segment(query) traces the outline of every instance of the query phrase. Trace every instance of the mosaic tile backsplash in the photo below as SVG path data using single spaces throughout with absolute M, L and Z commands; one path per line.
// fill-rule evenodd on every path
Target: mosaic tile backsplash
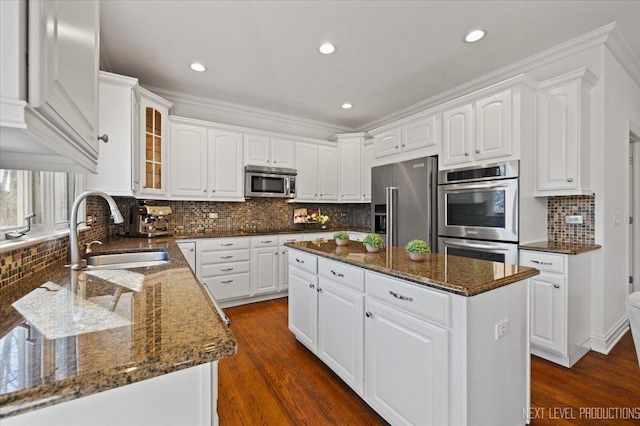
M 595 196 L 564 196 L 562 197 L 549 197 L 547 201 L 547 240 L 557 242 L 570 243 L 595 244 Z M 568 215 L 582 215 L 584 224 L 565 224 L 565 218 Z
M 238 231 L 250 232 L 255 231 L 298 231 L 310 228 L 320 230 L 320 225 L 293 225 L 293 210 L 300 207 L 319 208 L 323 214 L 331 217 L 326 229 L 347 228 L 370 228 L 370 204 L 292 204 L 285 200 L 271 199 L 253 199 L 246 202 L 231 203 L 184 201 L 150 201 L 149 204 L 164 205 L 170 206 L 173 212 L 169 219 L 169 226 L 172 233 L 178 235 Z M 0 288 L 10 284 L 35 272 L 54 262 L 67 261 L 69 254 L 68 236 L 64 236 L 40 243 L 33 246 L 0 253 Z M 98 197 L 90 197 L 87 201 L 87 214 L 96 217 L 91 228 L 80 233 L 79 240 L 81 248 L 85 243 L 95 240 L 102 240 L 110 236 L 126 234 L 132 215 L 138 205 L 139 200 L 127 197 L 114 197 L 125 219 L 125 224 L 115 225 L 110 220 L 110 213 L 107 202 Z M 209 219 L 209 213 L 218 213 L 218 219 Z

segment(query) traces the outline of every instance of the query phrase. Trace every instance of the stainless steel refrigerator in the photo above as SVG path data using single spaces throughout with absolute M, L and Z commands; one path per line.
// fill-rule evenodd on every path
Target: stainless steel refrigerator
M 372 232 L 379 234 L 384 238 L 388 245 L 399 246 L 404 246 L 413 239 L 420 239 L 425 241 L 431 246 L 432 252 L 437 252 L 437 157 L 424 157 L 418 159 L 380 166 L 373 167 L 371 171 L 372 175 L 371 216 Z

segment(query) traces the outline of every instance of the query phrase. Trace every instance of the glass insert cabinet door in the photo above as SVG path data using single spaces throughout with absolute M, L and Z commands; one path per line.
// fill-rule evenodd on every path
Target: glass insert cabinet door
M 137 189 L 140 193 L 164 195 L 167 191 L 167 176 L 163 173 L 167 170 L 168 153 L 167 148 L 169 134 L 168 119 L 170 103 L 152 93 L 140 88 L 140 142 L 139 157 L 136 163 L 138 168 L 135 172 L 139 177 L 135 183 Z
M 147 189 L 155 189 L 162 190 L 162 145 L 163 139 L 162 130 L 162 112 L 152 107 L 145 107 L 145 158 L 144 187 Z

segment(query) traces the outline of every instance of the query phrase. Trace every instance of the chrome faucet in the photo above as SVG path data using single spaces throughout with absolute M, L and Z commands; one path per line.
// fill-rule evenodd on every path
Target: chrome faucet
M 77 216 L 80 203 L 89 196 L 99 196 L 103 198 L 108 202 L 111 212 L 111 216 L 115 223 L 121 223 L 124 221 L 121 213 L 112 197 L 105 193 L 100 191 L 86 191 L 79 195 L 74 201 L 71 212 L 69 241 L 71 257 L 71 268 L 75 270 L 81 269 L 77 229 L 78 225 Z

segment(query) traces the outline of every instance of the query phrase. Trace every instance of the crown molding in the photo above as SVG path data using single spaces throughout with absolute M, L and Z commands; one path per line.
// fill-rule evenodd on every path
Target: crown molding
M 127 88 L 132 88 L 138 85 L 138 79 L 133 77 L 125 76 L 104 71 L 100 70 L 99 73 L 99 82 Z
M 546 80 L 540 83 L 539 90 L 546 90 L 578 81 L 580 81 L 591 89 L 598 83 L 598 77 L 587 68 L 583 68 Z
M 406 117 L 437 106 L 444 103 L 495 84 L 517 74 L 521 74 L 592 48 L 605 44 L 610 40 L 610 49 L 615 49 L 614 56 L 624 58 L 627 66 L 632 67 L 634 63 L 633 59 L 628 59 L 635 57 L 630 47 L 618 29 L 617 24 L 614 22 L 544 51 L 536 54 L 449 90 L 359 127 L 355 131 L 364 131 L 381 127 Z M 616 37 L 611 37 L 612 33 Z
M 330 133 L 343 133 L 352 132 L 354 129 L 346 127 L 304 118 L 294 116 L 271 111 L 213 99 L 169 90 L 150 86 L 144 86 L 144 87 L 165 98 L 170 100 L 174 103 L 181 103 L 190 105 L 228 113 L 232 113 L 255 118 L 300 126 L 323 131 Z
M 640 60 L 631 47 L 628 41 L 622 33 L 618 26 L 614 23 L 611 31 L 605 43 L 609 50 L 618 61 L 629 74 L 636 83 L 640 86 Z

